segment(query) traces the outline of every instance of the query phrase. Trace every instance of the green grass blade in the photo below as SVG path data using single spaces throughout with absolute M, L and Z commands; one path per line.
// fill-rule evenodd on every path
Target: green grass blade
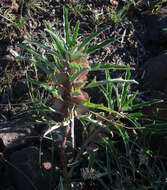
M 116 129 L 120 132 L 119 133 L 121 136 L 125 145 L 126 152 L 126 156 L 128 157 L 130 153 L 129 138 L 129 136 L 126 130 L 120 126 L 116 125 L 115 124 Z
M 80 51 L 81 50 L 93 39 L 103 32 L 109 28 L 107 27 L 105 28 L 99 29 L 97 32 L 93 33 L 85 40 L 79 45 L 77 51 Z
M 113 85 L 113 88 L 115 92 L 117 105 L 118 110 L 120 110 L 120 96 L 118 90 L 117 86 L 116 88 L 115 85 Z
M 43 21 L 44 24 L 47 29 L 52 30 L 51 26 L 50 25 L 47 21 Z
M 126 119 L 128 119 L 135 127 L 140 129 L 141 127 L 141 125 L 138 121 L 137 123 L 137 118 L 133 117 L 130 115 L 126 115 L 126 117 L 125 115 Z M 133 130 L 133 127 L 132 128 Z M 143 129 L 143 128 L 142 127 L 142 129 Z
M 66 45 L 69 47 L 71 43 L 70 34 L 70 27 L 68 19 L 68 13 L 66 9 L 65 8 L 64 6 L 64 34 L 66 41 Z
M 140 112 L 136 112 L 134 113 L 130 113 L 127 115 L 125 115 L 131 117 L 136 118 L 146 118 L 151 117 L 147 115 Z
M 108 105 L 109 108 L 110 106 L 110 99 L 109 95 L 107 91 L 104 87 L 104 85 L 103 87 L 102 85 L 98 87 L 101 92 L 102 92 L 104 96 L 107 101 Z
M 163 133 L 164 135 L 164 132 L 167 132 L 167 123 L 164 122 L 164 123 L 151 124 L 145 125 L 145 131 L 147 131 L 153 133 Z
M 123 86 L 121 97 L 121 107 L 123 105 L 127 97 L 128 93 L 128 88 L 130 84 L 131 83 L 125 82 Z M 126 73 L 125 79 L 128 80 L 129 80 L 131 75 L 130 70 L 127 70 Z
M 106 85 L 106 90 L 108 94 L 109 92 L 112 96 L 112 87 L 111 83 L 109 84 L 108 82 Z M 109 69 L 105 69 L 105 76 L 106 80 L 111 80 L 110 73 L 109 74 Z
M 126 111 L 127 108 L 130 103 L 131 105 L 133 101 L 139 92 L 138 90 L 129 98 L 128 102 L 127 100 L 122 107 L 122 110 L 125 111 Z M 128 110 L 130 108 L 129 106 Z
M 107 83 L 106 86 L 106 91 L 108 107 L 112 108 L 113 110 L 114 108 L 114 106 L 115 102 L 114 104 L 115 100 L 115 98 L 116 97 L 112 96 L 113 90 L 113 84 L 109 83 Z M 108 69 L 106 69 L 105 72 L 105 76 L 107 80 L 111 80 L 111 77 Z
M 77 24 L 76 24 L 72 38 L 71 47 L 75 48 L 76 44 L 76 39 L 77 41 L 78 34 L 80 23 L 80 21 L 77 21 Z
M 108 146 L 111 151 L 113 155 L 113 157 L 116 163 L 118 168 L 119 168 L 121 174 L 123 177 L 123 168 L 120 161 L 119 156 L 119 151 L 117 147 L 115 146 L 116 142 L 109 140 L 107 141 L 108 145 Z
M 167 28 L 164 28 L 161 30 L 166 31 L 167 31 Z

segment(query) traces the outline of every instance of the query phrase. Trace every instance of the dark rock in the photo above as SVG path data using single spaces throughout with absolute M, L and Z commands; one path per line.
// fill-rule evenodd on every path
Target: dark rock
M 9 177 L 11 180 L 12 185 L 18 190 L 44 190 L 49 189 L 50 185 L 50 179 L 51 175 L 45 171 L 51 171 L 52 166 L 51 162 L 50 162 L 45 159 L 45 162 L 42 158 L 42 163 L 39 162 L 39 158 L 40 152 L 38 148 L 33 146 L 21 150 L 16 152 L 12 154 L 9 161 L 10 161 L 9 172 Z
M 17 190 L 12 186 L 6 189 L 7 190 Z
M 143 85 L 144 89 L 151 90 L 156 90 L 164 92 L 167 92 L 167 52 L 155 57 L 154 57 L 150 59 L 146 62 L 145 67 L 143 73 L 142 80 L 143 78 Z
M 33 126 L 25 127 L 25 119 L 19 119 L 9 122 L 1 123 L 0 126 L 0 140 L 1 138 L 3 142 L 5 146 L 5 147 L 9 147 L 15 145 L 22 144 L 25 139 L 25 137 L 32 136 L 32 135 L 36 135 L 35 127 Z
M 157 14 L 152 14 L 151 11 L 148 11 L 143 14 L 144 20 L 146 21 L 147 29 L 146 37 L 147 43 L 165 44 L 167 41 L 167 31 L 162 30 L 165 28 L 167 28 L 167 7 L 165 8 L 163 8 L 156 13 Z

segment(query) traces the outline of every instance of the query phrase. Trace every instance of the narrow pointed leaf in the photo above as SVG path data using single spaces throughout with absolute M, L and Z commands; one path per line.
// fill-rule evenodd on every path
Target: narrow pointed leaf
M 85 88 L 88 88 L 97 87 L 101 85 L 104 85 L 108 83 L 112 83 L 125 82 L 133 83 L 138 84 L 135 80 L 126 80 L 121 78 L 118 78 L 114 79 L 100 81 L 93 81 L 86 86 Z
M 48 60 L 42 56 L 40 52 L 33 50 L 31 47 L 23 45 L 24 44 L 19 44 L 18 46 L 25 49 L 30 53 L 40 60 L 40 61 L 44 62 L 48 62 Z
M 35 64 L 44 72 L 50 77 L 51 77 L 52 73 L 50 69 L 49 69 L 43 64 L 40 63 L 42 62 L 34 61 Z
M 123 86 L 121 97 L 121 107 L 123 105 L 127 97 L 129 91 L 128 88 L 130 84 L 131 83 L 125 82 Z M 127 70 L 126 73 L 125 79 L 128 80 L 129 80 L 131 75 L 130 70 Z
M 122 110 L 125 111 L 126 111 L 127 108 L 130 103 L 131 105 L 133 101 L 139 92 L 140 91 L 136 91 L 129 99 L 129 100 L 125 102 L 126 103 L 122 106 Z M 130 108 L 130 107 L 129 106 L 129 108 Z
M 58 92 L 53 86 L 49 85 L 48 84 L 44 82 L 40 82 L 35 80 L 29 79 L 28 81 L 32 82 L 32 83 L 37 85 L 52 93 L 55 97 L 60 98 L 60 96 Z
M 50 25 L 47 21 L 43 21 L 44 24 L 47 29 L 52 30 L 51 26 Z
M 80 21 L 77 21 L 77 23 L 75 27 L 72 39 L 71 46 L 72 47 L 76 48 L 75 47 L 77 43 L 76 40 L 77 40 L 78 34 L 80 23 Z
M 93 39 L 103 32 L 109 28 L 107 27 L 105 28 L 99 29 L 97 32 L 93 33 L 85 40 L 80 44 L 77 50 L 78 51 L 82 50 L 83 46 L 84 47 Z
M 90 54 L 97 50 L 102 48 L 106 46 L 115 40 L 114 38 L 112 39 L 108 39 L 99 44 L 97 44 L 85 50 L 84 49 L 84 53 Z
M 53 69 L 49 68 L 48 65 L 50 65 L 50 61 L 49 63 L 48 59 L 43 58 L 40 53 L 41 52 L 37 52 L 35 51 L 31 48 L 27 46 L 25 46 L 21 44 L 19 46 L 25 49 L 40 60 L 41 61 L 37 61 L 34 59 L 23 57 L 20 58 L 22 59 L 33 62 L 35 64 L 44 72 L 55 82 L 57 82 L 55 75 L 54 77 L 54 73 Z M 42 62 L 44 63 L 41 63 Z
M 163 100 L 153 100 L 151 101 L 143 102 L 139 104 L 136 104 L 131 106 L 131 110 L 138 109 L 146 106 L 150 106 L 154 104 L 163 102 Z
M 113 113 L 122 117 L 123 117 L 122 114 L 121 114 L 114 110 L 110 108 L 106 107 L 102 104 L 95 104 L 88 101 L 89 102 L 84 102 L 83 105 L 87 107 L 101 110 L 106 111 L 112 113 Z
M 145 125 L 144 131 L 149 132 L 150 135 L 152 133 L 153 134 L 157 133 L 156 134 L 160 133 L 158 134 L 164 134 L 167 130 L 167 123 L 163 122 L 164 123 L 158 123 Z
M 58 37 L 55 33 L 48 29 L 45 30 L 50 34 L 50 35 L 53 39 L 56 45 L 58 51 L 59 51 L 63 58 L 65 58 L 66 54 L 66 52 L 63 46 L 61 41 L 60 41 Z
M 141 125 L 138 121 L 137 123 L 137 119 L 130 115 L 126 115 L 125 118 L 129 120 L 135 127 L 139 128 L 143 129 L 143 127 L 141 128 Z M 132 127 L 132 129 L 133 129 L 133 128 Z
M 117 107 L 119 110 L 121 105 L 119 104 L 121 103 L 120 100 L 120 96 L 118 90 L 117 86 L 116 88 L 115 85 L 113 85 L 113 88 L 115 92 L 117 105 Z
M 48 51 L 48 52 L 57 56 L 60 58 L 62 58 L 62 56 L 54 49 L 49 46 L 42 44 L 37 41 L 34 41 L 26 40 L 22 42 L 26 44 L 28 44 L 26 43 L 38 46 Z
M 83 68 L 81 69 L 75 73 L 70 77 L 71 81 L 74 82 L 78 77 L 82 75 L 82 73 L 83 73 L 87 70 L 89 69 L 87 68 Z
M 116 125 L 114 126 L 118 129 L 119 133 L 121 136 L 124 142 L 126 151 L 126 155 L 129 156 L 130 152 L 129 140 L 129 136 L 126 130 L 122 127 Z
M 96 63 L 98 64 L 93 64 L 91 67 L 91 71 L 101 70 L 112 69 L 127 70 L 127 69 L 134 70 L 136 69 L 133 68 L 128 66 L 116 65 L 108 64 Z
M 64 29 L 64 33 L 66 41 L 67 46 L 69 47 L 71 43 L 70 34 L 70 28 L 68 18 L 68 13 L 66 9 L 64 7 L 64 26 L 65 24 Z

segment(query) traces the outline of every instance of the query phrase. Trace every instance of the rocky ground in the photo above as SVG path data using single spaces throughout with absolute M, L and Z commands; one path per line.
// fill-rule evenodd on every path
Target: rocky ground
M 45 126 L 38 126 L 31 122 L 33 116 L 29 113 L 19 115 L 20 112 L 27 109 L 31 103 L 30 96 L 27 84 L 22 80 L 27 78 L 27 75 L 32 76 L 35 74 L 31 63 L 24 63 L 17 61 L 15 51 L 20 53 L 22 51 L 15 45 L 27 39 L 38 40 L 45 42 L 46 38 L 43 21 L 48 21 L 52 27 L 62 33 L 63 27 L 63 6 L 67 7 L 69 11 L 69 19 L 73 28 L 79 19 L 81 23 L 80 30 L 81 39 L 86 37 L 98 27 L 109 26 L 109 29 L 96 40 L 99 41 L 113 37 L 121 37 L 110 45 L 93 54 L 89 58 L 89 63 L 93 64 L 99 61 L 103 63 L 112 63 L 122 65 L 130 65 L 136 69 L 132 74 L 132 78 L 138 81 L 140 85 L 136 86 L 132 90 L 140 89 L 139 97 L 140 101 L 160 98 L 165 101 L 157 106 L 161 108 L 167 109 L 167 44 L 167 31 L 162 30 L 167 27 L 167 2 L 159 3 L 153 0 L 148 7 L 147 1 L 143 1 L 138 5 L 131 5 L 124 15 L 122 19 L 116 20 L 112 11 L 120 11 L 127 1 L 92 0 L 76 1 L 70 1 L 42 0 L 38 1 L 32 0 L 24 1 L 14 0 L 8 1 L 2 0 L 0 3 L 0 75 L 1 79 L 0 94 L 0 152 L 5 157 L 1 160 L 0 167 L 0 190 L 12 190 L 51 189 L 58 184 L 61 173 L 59 159 L 57 150 L 54 150 L 54 158 L 51 153 L 52 143 L 46 140 L 42 141 L 39 137 L 43 132 Z M 153 145 L 154 147 L 167 145 L 166 139 L 155 138 Z M 123 72 L 114 71 L 111 75 L 114 78 L 123 75 Z M 159 117 L 165 120 L 167 115 L 166 111 L 159 112 Z M 151 113 L 158 108 L 155 106 L 146 111 Z M 167 152 L 162 148 L 163 156 L 167 156 Z M 50 161 L 54 160 L 54 171 Z M 96 73 L 98 78 L 103 77 L 100 73 Z M 41 152 L 40 159 L 41 163 L 39 167 L 39 152 Z M 156 4 L 160 5 L 158 10 L 156 10 Z M 25 127 L 29 121 L 29 128 Z M 99 189 L 95 185 L 93 189 Z M 84 186 L 82 189 L 89 188 Z

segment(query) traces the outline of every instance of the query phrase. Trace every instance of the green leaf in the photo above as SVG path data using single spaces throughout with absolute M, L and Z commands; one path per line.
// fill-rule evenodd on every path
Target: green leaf
M 127 66 L 116 65 L 108 64 L 96 63 L 91 66 L 91 71 L 102 70 L 104 70 L 109 69 L 107 70 L 111 69 L 124 70 L 130 69 L 131 70 L 136 70 L 134 68 Z
M 129 113 L 127 116 L 138 118 L 142 118 L 146 116 L 146 115 L 140 112 L 137 112 L 133 113 Z
M 117 105 L 118 110 L 120 111 L 120 98 L 118 90 L 119 89 L 114 86 L 116 85 L 113 85 L 113 89 L 114 89 L 116 95 Z
M 32 49 L 31 47 L 23 45 L 24 44 L 19 44 L 18 46 L 24 49 L 25 49 L 30 53 L 39 59 L 40 61 L 48 63 L 49 61 L 41 55 L 41 53 Z
M 114 158 L 118 168 L 119 168 L 121 175 L 123 175 L 123 168 L 120 161 L 119 156 L 119 151 L 117 147 L 117 142 L 114 142 L 110 140 L 108 140 L 107 144 L 108 142 L 108 146 L 111 151 L 113 155 L 113 159 Z M 116 147 L 115 145 L 116 143 Z
M 52 31 L 48 29 L 45 29 L 50 35 L 54 41 L 56 45 L 57 49 L 64 59 L 65 57 L 66 59 L 66 52 L 63 46 L 64 46 L 62 42 L 61 42 L 56 34 Z
M 23 59 L 27 61 L 30 61 L 37 65 L 40 69 L 46 73 L 49 77 L 50 78 L 55 82 L 57 82 L 57 80 L 55 76 L 54 75 L 54 70 L 52 70 L 56 68 L 56 66 L 52 68 L 51 67 L 49 68 L 50 65 L 54 66 L 48 61 L 48 59 L 42 57 L 40 53 L 41 52 L 37 52 L 35 51 L 31 48 L 27 46 L 25 46 L 21 44 L 19 46 L 25 49 L 40 60 L 41 62 L 37 61 L 34 59 L 33 59 L 26 57 L 18 57 L 19 59 Z M 44 63 L 41 63 L 42 61 Z
M 166 31 L 167 31 L 167 28 L 164 28 L 161 30 Z
M 85 54 L 81 53 L 77 53 L 79 52 L 70 54 L 70 57 L 72 60 L 77 58 L 80 57 L 86 57 Z
M 65 24 L 64 29 L 64 34 L 66 39 L 66 43 L 68 47 L 69 47 L 71 43 L 70 34 L 70 26 L 68 20 L 68 13 L 66 9 L 65 8 L 64 6 L 64 26 Z
M 99 29 L 97 32 L 93 33 L 85 40 L 79 45 L 77 51 L 83 50 L 81 49 L 84 47 L 93 39 L 103 32 L 109 28 L 107 27 L 105 28 Z
M 105 96 L 107 95 L 108 99 L 108 105 L 109 107 L 113 107 L 112 103 L 113 101 L 112 93 L 113 91 L 113 85 L 111 83 L 107 83 L 106 86 L 106 90 L 107 94 Z M 105 76 L 107 80 L 111 80 L 111 77 L 108 69 L 106 70 L 105 71 Z
M 19 112 L 22 114 L 29 112 L 41 112 L 39 113 L 45 112 L 43 113 L 47 112 L 51 112 L 51 111 L 56 113 L 56 110 L 53 109 L 48 106 L 47 106 L 43 104 L 39 105 L 37 105 L 30 107 L 26 110 Z
M 125 116 L 125 118 L 129 120 L 135 127 L 140 128 L 141 128 L 141 125 L 138 121 L 137 123 L 137 119 L 134 117 L 128 114 L 128 115 Z M 132 128 L 133 130 L 133 127 Z M 143 129 L 143 128 L 142 127 L 142 129 Z
M 60 58 L 62 58 L 62 56 L 57 52 L 59 51 L 57 51 L 51 47 L 40 43 L 38 41 L 34 41 L 26 40 L 22 42 L 26 44 L 28 43 L 29 44 L 38 46 L 48 51 L 48 52 L 57 56 Z
M 167 123 L 164 122 L 164 123 L 151 124 L 145 125 L 145 131 L 147 131 L 153 133 L 161 133 L 165 134 L 163 133 L 167 131 Z
M 128 92 L 128 88 L 130 84 L 131 83 L 125 82 L 123 86 L 121 97 L 121 107 L 123 105 L 127 97 L 129 90 Z M 127 70 L 126 73 L 125 79 L 128 80 L 129 80 L 131 75 L 130 70 Z
M 105 89 L 107 88 L 103 88 L 105 87 L 101 85 L 101 86 L 98 87 L 105 97 L 107 101 L 108 105 L 108 107 L 112 108 L 111 107 L 110 104 L 111 106 L 110 101 L 112 99 L 110 99 L 112 95 L 113 94 L 107 93 L 109 92 Z M 111 85 L 110 85 L 111 87 L 113 86 Z
M 115 40 L 114 38 L 112 39 L 108 39 L 99 44 L 97 44 L 89 48 L 88 48 L 82 52 L 89 54 L 93 53 L 93 52 L 106 46 Z
M 88 101 L 89 102 L 85 102 L 81 105 L 91 108 L 93 108 L 105 111 L 112 113 L 114 113 L 118 115 L 123 116 L 114 110 L 104 106 L 103 104 L 95 104 Z
M 47 74 L 47 76 L 55 82 L 59 82 L 58 81 L 55 75 L 54 74 L 53 70 L 51 70 L 44 64 L 43 64 L 40 62 L 33 60 L 34 64 L 36 64 L 41 70 Z
M 58 58 L 55 54 L 52 54 L 54 61 L 54 63 L 56 67 L 59 72 L 63 72 L 61 71 L 64 70 L 64 67 L 62 62 L 60 58 L 59 60 L 59 56 Z M 55 69 L 55 71 L 56 71 L 56 70 Z
M 154 104 L 163 102 L 163 100 L 153 100 L 151 101 L 143 102 L 139 104 L 136 104 L 131 106 L 131 110 L 133 110 L 141 108 L 146 106 L 150 106 Z
M 77 21 L 77 23 L 75 27 L 72 39 L 71 46 L 72 47 L 74 47 L 75 49 L 76 43 L 76 42 L 78 34 L 80 23 L 80 21 Z
M 119 132 L 124 142 L 126 151 L 126 156 L 128 157 L 130 153 L 129 140 L 129 136 L 127 132 L 123 127 L 116 125 L 115 126 Z
M 131 109 L 131 105 L 129 108 L 128 105 L 131 104 L 139 92 L 138 90 L 129 98 L 130 99 L 126 101 L 122 107 L 122 110 L 125 111 Z M 128 107 L 128 108 L 127 109 L 127 107 Z
M 60 96 L 57 90 L 52 86 L 51 86 L 44 82 L 40 82 L 36 80 L 29 79 L 28 81 L 32 82 L 32 83 L 37 85 L 52 93 L 54 96 L 55 97 L 60 98 Z
M 87 70 L 89 69 L 87 67 L 85 68 L 86 67 L 79 69 L 79 71 L 75 72 L 70 78 L 73 83 L 81 74 Z
M 115 79 L 106 80 L 100 81 L 93 81 L 86 86 L 85 88 L 88 88 L 97 87 L 101 85 L 108 84 L 106 83 L 111 83 L 126 82 L 138 84 L 135 80 L 126 80 L 121 78 L 117 78 Z
M 50 25 L 47 21 L 43 21 L 44 24 L 47 29 L 52 30 L 51 26 Z

